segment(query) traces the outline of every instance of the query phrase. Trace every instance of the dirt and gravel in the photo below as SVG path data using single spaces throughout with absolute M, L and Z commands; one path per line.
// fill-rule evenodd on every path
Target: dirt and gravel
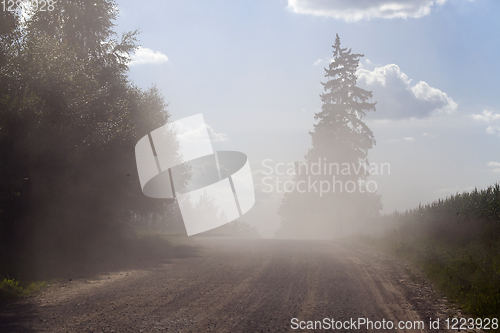
M 307 329 L 308 321 L 335 322 L 358 321 L 360 317 L 373 322 L 392 321 L 396 327 L 399 322 L 424 321 L 425 329 L 394 329 L 390 331 L 433 332 L 429 327 L 429 318 L 439 319 L 443 329 L 443 320 L 457 314 L 423 277 L 407 265 L 366 245 L 331 241 L 253 240 L 230 240 L 221 238 L 191 239 L 189 246 L 173 247 L 169 258 L 147 261 L 81 277 L 76 276 L 54 283 L 42 292 L 2 305 L 0 315 L 0 332 L 277 332 L 288 331 L 305 332 L 320 331 L 317 323 L 316 330 Z M 330 331 L 389 331 L 346 326 Z M 303 329 L 293 329 L 302 322 Z

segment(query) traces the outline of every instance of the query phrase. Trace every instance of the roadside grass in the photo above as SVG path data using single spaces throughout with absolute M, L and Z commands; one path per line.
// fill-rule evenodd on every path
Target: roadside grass
M 32 293 L 46 288 L 49 285 L 45 281 L 41 282 L 32 282 L 24 284 L 14 279 L 5 278 L 0 281 L 0 301 L 16 298 L 16 297 L 28 295 Z
M 453 302 L 471 317 L 500 318 L 500 184 L 495 184 L 485 189 L 458 194 L 439 200 L 427 205 L 420 205 L 416 208 L 402 213 L 398 212 L 381 217 L 379 225 L 387 228 L 387 232 L 378 238 L 364 238 L 370 243 L 408 260 L 420 268 L 431 281 Z
M 452 246 L 435 239 L 418 239 L 411 242 L 405 243 L 400 242 L 391 244 L 392 252 L 415 263 L 428 277 L 447 297 L 451 301 L 455 303 L 468 314 L 484 318 L 489 317 L 498 317 L 500 313 L 500 255 L 497 247 L 496 251 L 485 250 L 480 244 L 474 242 L 467 244 L 459 244 Z
M 16 261 L 12 259 L 10 268 L 4 264 L 0 273 L 0 302 L 31 294 L 36 291 L 43 289 L 50 284 L 44 281 L 52 281 L 67 280 L 79 275 L 84 275 L 100 269 L 105 270 L 111 267 L 117 267 L 147 261 L 151 259 L 158 259 L 169 258 L 173 247 L 183 244 L 183 236 L 174 234 L 150 231 L 137 231 L 121 238 L 100 240 L 96 239 L 93 243 L 88 243 L 86 248 L 75 254 L 68 255 L 61 251 L 58 256 L 39 253 L 35 264 L 23 269 L 15 265 Z

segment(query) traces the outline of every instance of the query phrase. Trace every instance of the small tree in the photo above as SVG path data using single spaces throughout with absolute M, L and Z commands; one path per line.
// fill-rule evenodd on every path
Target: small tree
M 320 112 L 316 113 L 314 131 L 310 132 L 312 145 L 305 157 L 305 162 L 298 164 L 296 168 L 296 183 L 316 184 L 312 192 L 301 193 L 297 190 L 285 194 L 279 213 L 283 222 L 277 236 L 294 237 L 330 237 L 344 234 L 347 225 L 358 223 L 367 217 L 378 213 L 381 207 L 380 198 L 367 192 L 360 181 L 365 180 L 368 174 L 365 169 L 368 151 L 375 143 L 373 133 L 363 121 L 367 112 L 375 111 L 375 103 L 369 103 L 372 93 L 357 86 L 357 77 L 356 73 L 361 55 L 352 53 L 350 49 L 341 47 L 339 36 L 337 34 L 333 50 L 333 60 L 325 71 L 326 83 L 322 83 L 325 92 L 319 96 L 323 104 Z M 323 193 L 317 189 L 321 181 L 328 182 L 329 191 Z M 356 189 L 353 193 L 344 188 L 347 183 L 356 184 Z M 350 166 L 350 172 L 340 173 L 338 167 L 345 168 L 346 164 Z M 313 164 L 320 165 L 322 172 L 312 171 Z

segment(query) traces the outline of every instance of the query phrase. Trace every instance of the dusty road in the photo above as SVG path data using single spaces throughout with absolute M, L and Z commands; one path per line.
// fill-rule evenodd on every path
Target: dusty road
M 2 307 L 0 317 L 0 332 L 249 332 L 314 331 L 305 329 L 292 329 L 298 326 L 307 327 L 307 321 L 322 321 L 323 329 L 341 320 L 345 328 L 336 331 L 388 331 L 383 329 L 372 330 L 360 325 L 351 326 L 351 319 L 358 324 L 361 317 L 375 322 L 390 321 L 395 325 L 393 331 L 429 332 L 429 317 L 448 316 L 446 307 L 433 295 L 432 288 L 390 257 L 368 247 L 322 241 L 233 240 L 215 239 L 197 239 L 191 249 L 178 258 L 173 258 L 138 269 L 117 270 L 89 278 L 81 278 L 54 284 L 45 291 Z M 396 329 L 399 322 L 406 324 L 423 320 L 426 329 Z

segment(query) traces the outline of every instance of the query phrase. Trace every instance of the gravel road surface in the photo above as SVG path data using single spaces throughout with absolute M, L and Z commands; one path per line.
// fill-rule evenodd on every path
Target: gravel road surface
M 455 314 L 423 278 L 400 262 L 365 245 L 327 241 L 257 240 L 231 240 L 220 238 L 200 238 L 190 240 L 190 245 L 173 248 L 171 258 L 131 267 L 110 270 L 82 278 L 76 277 L 55 283 L 43 292 L 2 305 L 0 315 L 0 332 L 283 332 L 305 332 L 322 331 L 316 321 L 320 321 L 323 329 L 340 321 L 344 328 L 324 331 L 353 332 L 359 331 L 434 332 L 429 327 L 429 318 L 444 319 Z M 394 329 L 378 329 L 357 325 L 361 317 L 374 324 L 392 321 Z M 424 329 L 398 329 L 397 324 L 402 321 L 405 326 L 418 321 L 424 321 Z M 306 329 L 308 325 L 316 324 L 316 329 Z

